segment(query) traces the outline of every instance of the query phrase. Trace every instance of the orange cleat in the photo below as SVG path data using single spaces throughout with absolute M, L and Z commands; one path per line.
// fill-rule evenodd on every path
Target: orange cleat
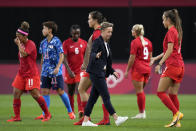
M 105 119 L 101 120 L 98 124 L 97 122 L 97 125 L 110 125 L 110 120 L 106 120 Z
M 49 121 L 52 117 L 50 113 L 48 114 L 50 115 L 45 115 L 42 121 L 43 122 Z
M 35 120 L 43 120 L 44 119 L 44 115 L 42 113 L 41 115 L 35 118 Z
M 71 113 L 68 113 L 70 119 L 73 120 L 77 117 L 75 116 L 74 112 L 69 112 Z
M 21 121 L 20 117 L 13 117 L 10 119 L 6 121 L 8 122 L 17 122 Z

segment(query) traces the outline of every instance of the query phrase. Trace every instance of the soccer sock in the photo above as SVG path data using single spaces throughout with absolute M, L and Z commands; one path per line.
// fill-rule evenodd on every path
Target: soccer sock
M 36 98 L 37 103 L 38 103 L 42 110 L 45 114 L 45 115 L 49 115 L 48 107 L 47 106 L 46 102 L 43 97 L 44 96 L 40 96 L 37 100 Z
M 145 96 L 144 92 L 140 92 L 142 93 L 137 93 L 137 102 L 140 114 L 141 113 L 143 113 L 145 109 Z
M 69 97 L 71 107 L 73 112 L 75 112 L 74 109 L 74 95 L 68 95 Z
M 175 106 L 171 100 L 166 94 L 165 92 L 157 92 L 157 95 L 161 100 L 164 105 L 173 112 L 173 115 L 177 113 L 178 111 Z
M 82 104 L 81 101 L 80 94 L 78 92 L 77 97 L 78 108 L 78 112 L 83 112 Z
M 80 102 L 82 103 L 83 112 L 84 111 L 87 104 L 87 101 L 82 102 L 84 101 Z
M 70 104 L 70 101 L 68 95 L 64 92 L 65 93 L 60 96 L 62 101 L 63 101 L 63 102 L 67 109 L 68 113 L 72 112 L 72 108 Z
M 19 99 L 14 99 L 13 102 L 13 106 L 15 117 L 20 117 L 20 112 L 21 104 L 21 100 Z
M 102 104 L 103 113 L 105 121 L 106 120 L 110 120 L 109 117 L 110 116 L 109 113 L 105 107 L 105 106 L 106 105 Z
M 169 94 L 169 96 L 175 106 L 177 110 L 179 110 L 179 106 L 180 104 L 179 103 L 178 96 L 174 94 Z
M 43 95 L 43 97 L 46 102 L 48 108 L 49 110 L 50 102 L 50 95 Z M 44 116 L 44 111 L 43 114 Z

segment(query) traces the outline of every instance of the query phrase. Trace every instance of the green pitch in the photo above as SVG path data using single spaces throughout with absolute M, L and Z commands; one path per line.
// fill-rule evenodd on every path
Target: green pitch
M 73 121 L 68 119 L 67 112 L 59 96 L 55 95 L 51 95 L 51 102 L 50 111 L 52 115 L 52 119 L 49 121 L 44 123 L 38 120 L 34 120 L 35 117 L 41 114 L 41 110 L 33 99 L 30 95 L 26 95 L 22 96 L 22 101 L 21 116 L 22 122 L 7 123 L 6 120 L 13 115 L 12 104 L 12 95 L 0 95 L 0 131 L 60 131 L 67 131 L 74 130 L 85 131 L 96 130 L 105 131 L 103 130 L 112 131 L 117 130 L 122 131 L 126 131 L 130 130 L 135 131 L 161 131 L 163 130 L 196 131 L 196 95 L 180 95 L 179 97 L 181 105 L 180 109 L 184 114 L 184 118 L 181 123 L 182 123 L 182 128 L 169 128 L 165 129 L 163 126 L 171 121 L 172 115 L 170 111 L 162 104 L 156 95 L 147 95 L 146 97 L 147 103 L 146 101 L 146 106 L 147 120 L 132 120 L 130 119 L 125 123 L 118 127 L 114 123 L 113 119 L 111 118 L 111 126 L 88 127 L 74 126 L 73 123 L 79 119 Z M 125 116 L 129 116 L 129 118 L 139 112 L 136 103 L 136 95 L 112 95 L 111 98 L 112 103 L 116 110 L 119 115 Z M 102 119 L 102 114 L 101 101 L 100 98 L 94 108 L 93 112 L 91 116 L 93 122 L 97 122 Z M 75 111 L 77 110 L 77 106 L 75 103 Z M 76 113 L 78 117 L 77 111 Z

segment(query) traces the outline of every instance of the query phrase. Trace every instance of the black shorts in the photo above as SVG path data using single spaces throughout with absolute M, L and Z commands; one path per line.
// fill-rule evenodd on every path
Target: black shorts
M 60 75 L 56 77 L 53 77 L 53 78 L 41 76 L 41 88 L 46 88 L 51 89 L 51 86 L 53 90 L 56 90 L 60 88 L 63 90 L 64 90 L 64 82 L 63 77 L 64 76 Z

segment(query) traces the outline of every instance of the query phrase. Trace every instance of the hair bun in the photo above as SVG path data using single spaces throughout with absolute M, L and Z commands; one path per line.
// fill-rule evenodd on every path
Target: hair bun
M 29 30 L 30 26 L 28 22 L 24 21 L 21 23 L 21 28 L 25 30 Z

